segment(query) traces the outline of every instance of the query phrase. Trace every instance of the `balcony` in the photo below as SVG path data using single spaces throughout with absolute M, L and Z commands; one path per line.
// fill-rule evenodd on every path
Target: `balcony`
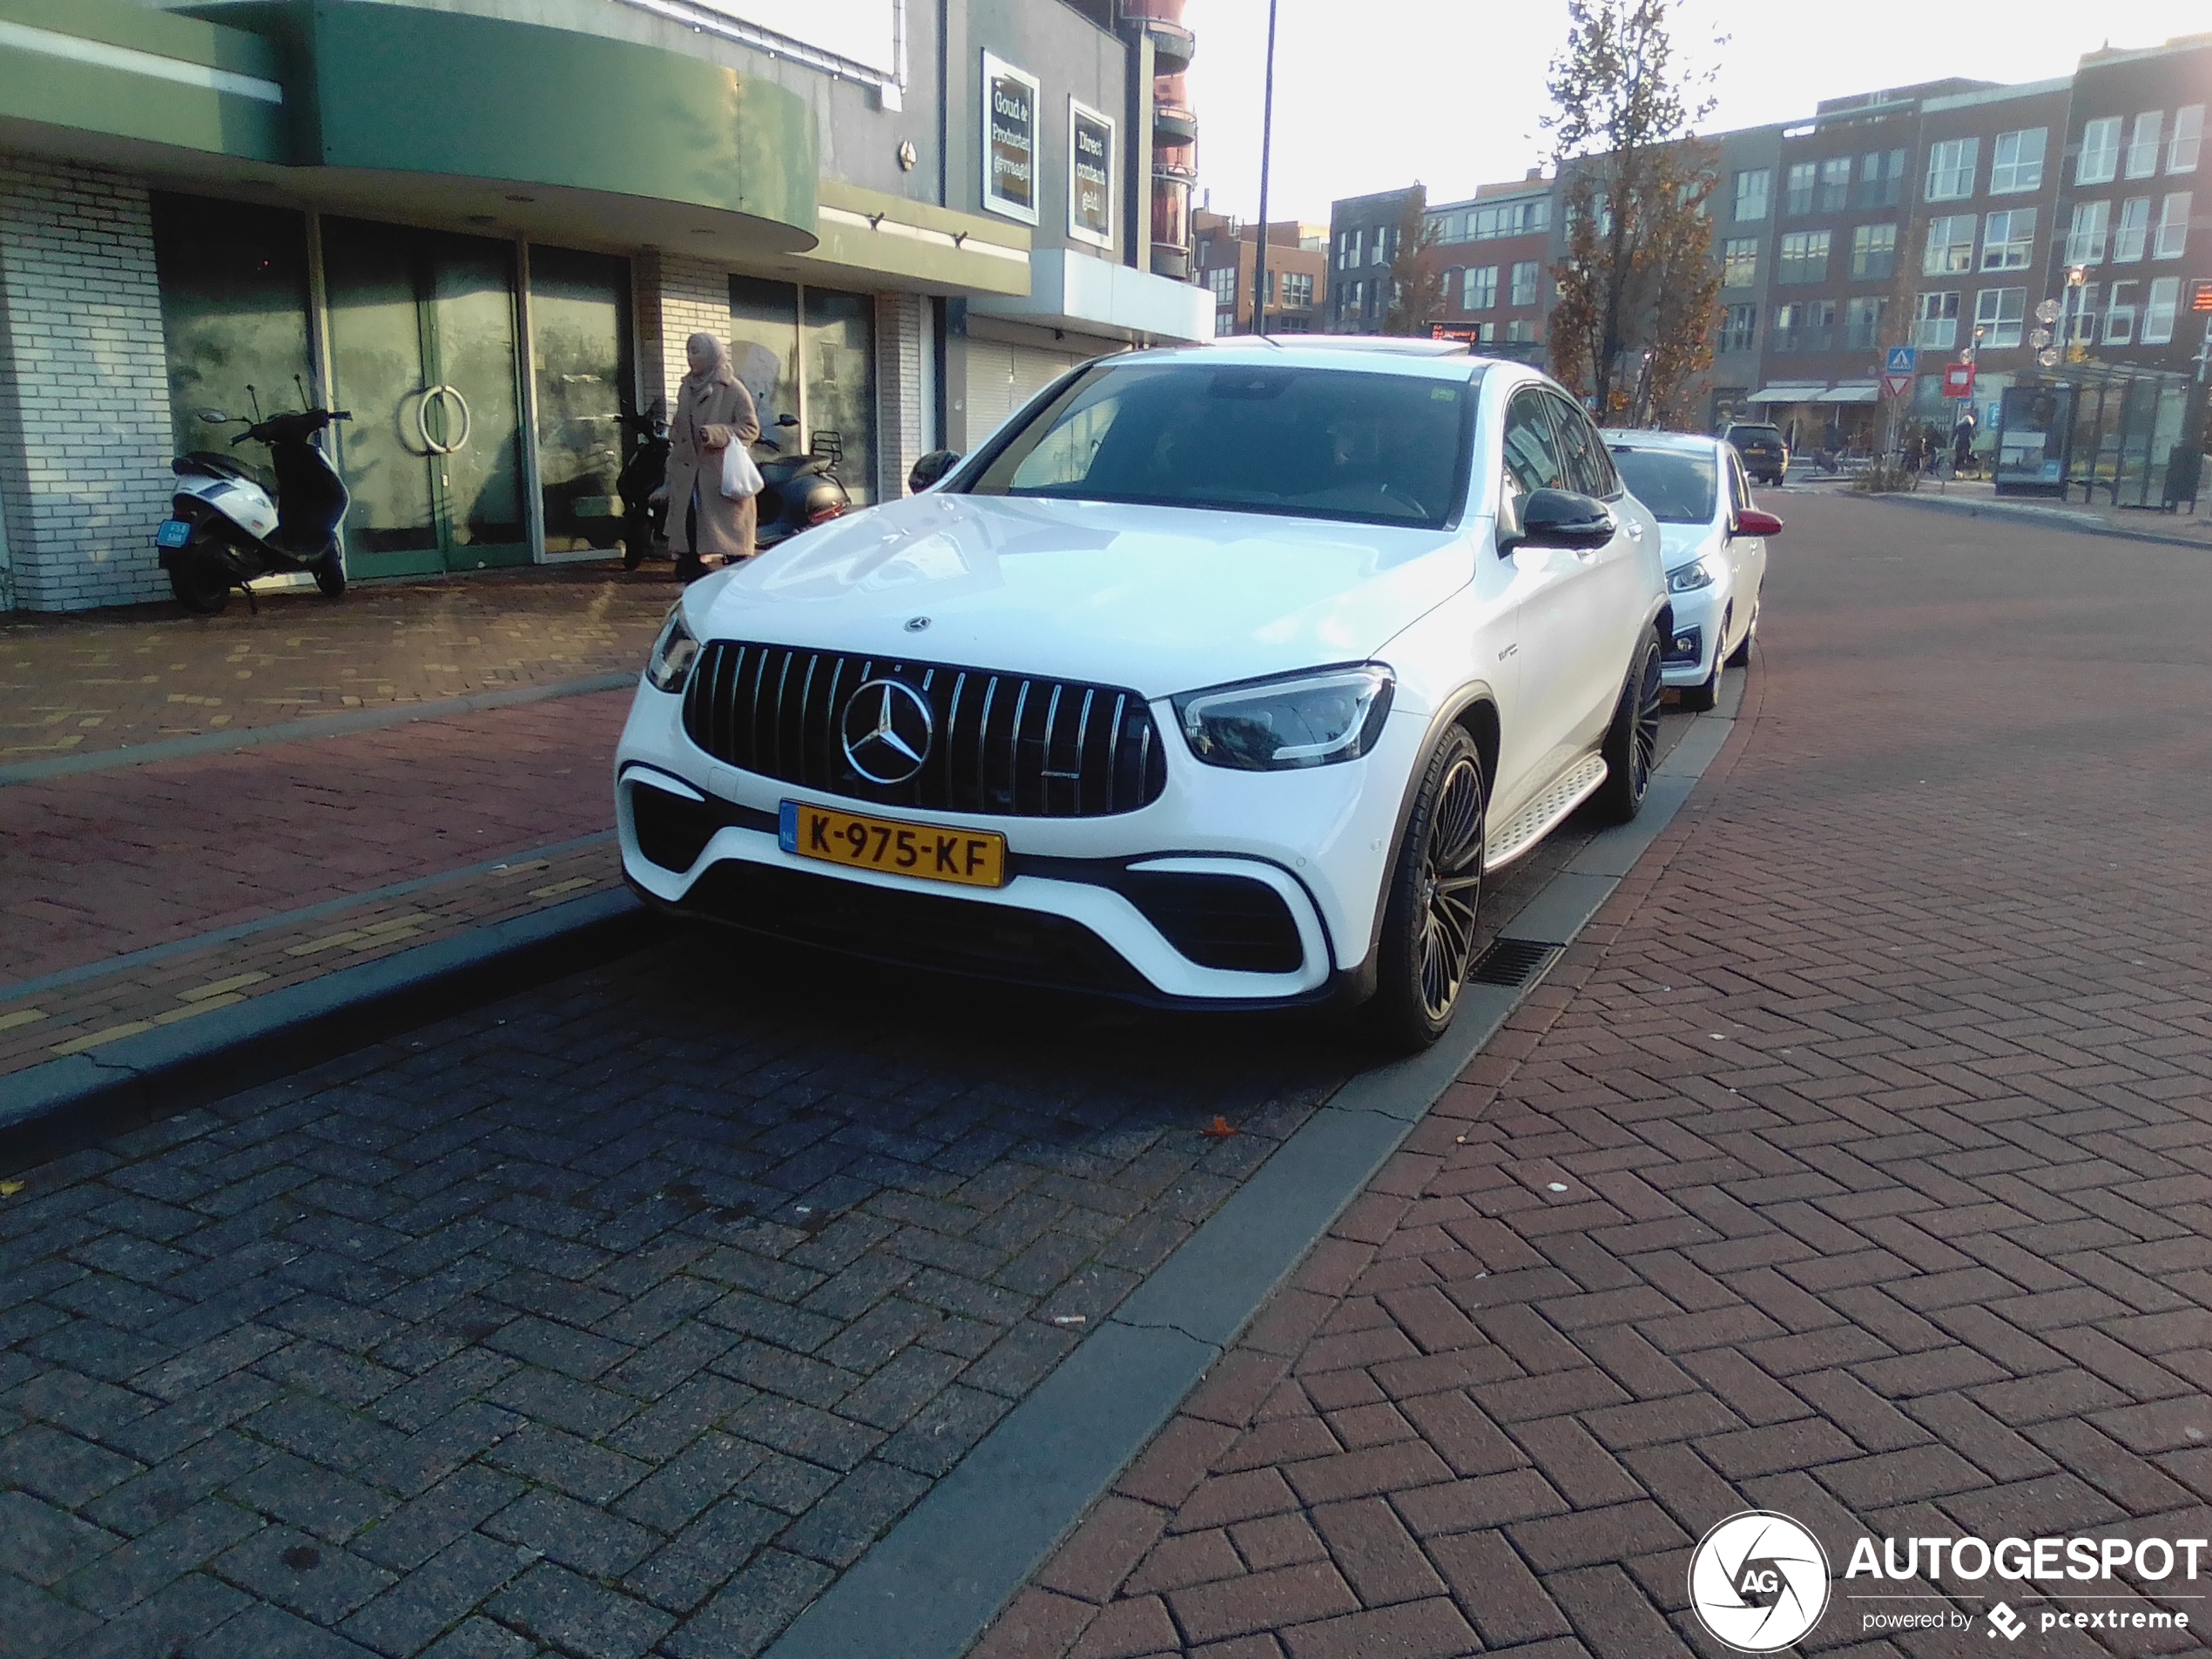
M 1179 73 L 1187 68 L 1195 53 L 1195 34 L 1180 21 L 1184 0 L 1122 0 L 1121 15 L 1124 23 L 1139 29 L 1153 44 L 1157 74 Z
M 1154 142 L 1156 145 L 1187 145 L 1194 143 L 1197 135 L 1197 122 L 1194 112 L 1187 107 L 1176 105 L 1161 104 L 1155 106 L 1153 125 Z

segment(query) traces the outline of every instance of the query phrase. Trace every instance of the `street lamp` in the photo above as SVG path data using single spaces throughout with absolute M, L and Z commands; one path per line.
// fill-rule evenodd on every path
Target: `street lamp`
M 1277 0 L 1269 0 L 1267 43 L 1264 71 L 1262 149 L 1258 215 L 1258 239 L 1255 264 L 1253 334 L 1263 337 L 1266 332 L 1264 310 L 1269 239 L 1268 219 L 1273 78 L 1277 24 Z

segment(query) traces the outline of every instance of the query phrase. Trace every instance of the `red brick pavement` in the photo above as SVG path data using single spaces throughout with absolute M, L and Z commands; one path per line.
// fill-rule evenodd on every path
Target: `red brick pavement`
M 2212 591 L 2196 552 L 1801 498 L 1791 502 L 1743 722 L 1694 799 L 1554 973 L 981 1644 L 974 1659 L 1201 1654 L 1217 1659 L 1717 1653 L 1685 1609 L 1684 1568 L 1693 1539 L 1736 1509 L 1775 1507 L 1814 1527 L 1839 1565 L 1858 1535 L 2212 1534 L 2212 1015 L 2205 1001 L 2212 778 Z M 1986 1629 L 1865 1638 L 1842 1586 L 1807 1648 L 1874 1655 L 1987 1654 Z M 2039 1656 L 2194 1649 L 2195 1635 L 2050 1633 L 2030 1643 Z M 2002 1593 L 2030 1616 L 2047 1605 L 2029 1585 L 1890 1585 L 1948 1595 L 1978 1615 Z
M 620 691 L 556 698 L 453 718 L 0 787 L 0 984 L 14 982 L 318 903 L 603 831 L 612 826 L 610 761 L 631 694 Z

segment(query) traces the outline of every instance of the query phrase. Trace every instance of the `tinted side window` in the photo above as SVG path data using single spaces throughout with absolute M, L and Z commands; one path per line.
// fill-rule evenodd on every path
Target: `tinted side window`
M 1750 483 L 1739 455 L 1731 448 L 1727 451 L 1732 509 L 1740 510 L 1754 506 Z
M 1568 488 L 1595 499 L 1605 500 L 1619 495 L 1623 488 L 1601 439 L 1582 411 L 1563 399 L 1550 396 L 1549 401 L 1557 427 L 1569 483 Z
M 1538 489 L 1567 488 L 1565 473 L 1543 395 L 1531 388 L 1516 393 L 1508 407 L 1503 433 L 1504 460 L 1507 469 L 1524 494 Z

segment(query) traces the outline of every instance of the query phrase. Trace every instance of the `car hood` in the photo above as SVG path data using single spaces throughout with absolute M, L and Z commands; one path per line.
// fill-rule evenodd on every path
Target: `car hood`
M 1662 563 L 1670 570 L 1692 561 L 1717 544 L 1718 532 L 1714 525 L 1662 523 L 1659 526 Z
M 1195 509 L 934 494 L 900 501 L 821 526 L 693 589 L 687 611 L 700 636 L 830 649 L 1127 685 L 1150 698 L 1210 685 L 1366 658 L 1471 579 L 1473 561 L 1466 535 Z

